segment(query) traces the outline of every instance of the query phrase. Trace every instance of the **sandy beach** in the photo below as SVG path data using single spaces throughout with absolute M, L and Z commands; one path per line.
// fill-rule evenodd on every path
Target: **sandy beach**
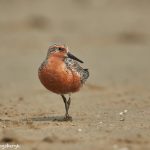
M 109 0 L 67 0 L 61 1 L 55 0 L 46 0 L 42 1 L 38 0 L 0 0 L 0 147 L 2 150 L 2 145 L 11 144 L 18 144 L 20 150 L 59 150 L 80 150 L 84 149 L 89 150 L 150 150 L 150 41 L 150 2 L 146 0 L 141 1 L 137 0 L 117 0 L 113 1 Z M 90 73 L 90 77 L 83 88 L 77 93 L 72 94 L 72 100 L 70 112 L 73 118 L 72 122 L 58 121 L 63 118 L 65 111 L 63 101 L 60 96 L 53 93 L 45 89 L 41 84 L 38 78 L 38 68 L 46 56 L 48 47 L 55 42 L 61 42 L 66 44 L 72 53 L 84 61 L 83 67 L 89 68 Z

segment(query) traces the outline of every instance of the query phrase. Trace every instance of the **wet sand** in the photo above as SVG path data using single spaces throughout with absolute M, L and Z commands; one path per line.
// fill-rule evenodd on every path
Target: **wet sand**
M 87 150 L 150 150 L 150 89 L 150 28 L 149 30 L 150 22 L 149 16 L 150 12 L 149 6 L 150 2 L 145 0 L 141 1 L 129 0 L 117 1 L 79 0 L 50 1 L 46 0 L 42 1 L 18 0 L 9 1 L 5 0 L 0 0 L 0 99 L 0 144 L 20 144 L 20 149 L 27 150 L 53 149 L 56 150 L 60 149 L 65 150 L 69 149 L 74 150 L 86 149 Z M 37 73 L 38 68 L 46 55 L 48 46 L 55 41 L 65 42 L 73 53 L 85 62 L 83 66 L 90 69 L 90 77 L 86 84 L 79 92 L 72 95 L 72 102 L 70 112 L 73 118 L 73 122 L 65 122 L 61 121 L 65 112 L 63 101 L 60 96 L 46 90 L 41 84 L 38 78 Z

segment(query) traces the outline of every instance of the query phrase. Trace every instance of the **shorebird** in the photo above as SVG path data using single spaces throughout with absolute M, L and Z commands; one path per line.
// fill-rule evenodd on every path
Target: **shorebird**
M 68 113 L 71 101 L 71 93 L 73 93 L 79 91 L 82 86 L 85 82 L 89 76 L 89 72 L 88 69 L 83 69 L 79 64 L 79 63 L 83 63 L 83 61 L 79 59 L 69 52 L 69 51 L 68 47 L 65 47 L 65 45 L 56 45 L 56 44 L 49 47 L 46 58 L 41 65 L 38 71 L 38 75 L 41 82 L 48 90 L 60 95 L 61 95 L 62 98 L 64 102 L 66 111 L 64 119 L 66 121 L 72 120 L 72 118 Z M 67 101 L 67 97 L 66 99 L 65 94 L 69 94 L 69 98 Z

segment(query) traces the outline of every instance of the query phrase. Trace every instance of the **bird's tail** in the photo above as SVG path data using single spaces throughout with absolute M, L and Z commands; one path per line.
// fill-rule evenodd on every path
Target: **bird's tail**
M 89 76 L 89 70 L 88 69 L 84 69 L 84 79 L 87 80 Z

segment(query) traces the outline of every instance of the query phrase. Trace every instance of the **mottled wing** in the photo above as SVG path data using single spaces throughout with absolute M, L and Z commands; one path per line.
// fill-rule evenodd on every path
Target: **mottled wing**
M 77 63 L 78 62 L 74 60 L 69 58 L 65 58 L 65 63 L 68 69 L 69 69 L 77 73 L 81 78 L 81 83 L 85 83 L 85 82 L 88 78 L 89 77 L 89 73 L 88 69 L 84 69 Z

